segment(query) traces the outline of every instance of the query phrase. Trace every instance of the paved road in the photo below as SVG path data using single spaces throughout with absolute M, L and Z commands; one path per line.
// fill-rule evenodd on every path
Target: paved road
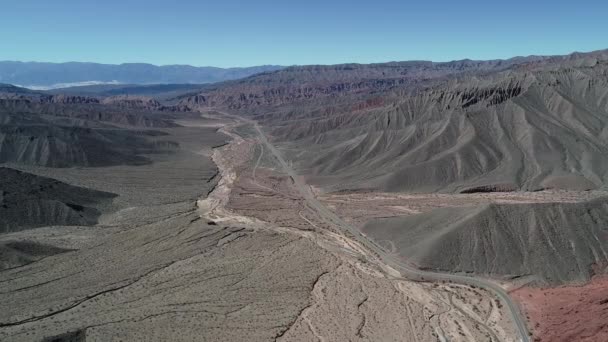
M 512 300 L 503 288 L 497 285 L 483 280 L 467 276 L 432 272 L 419 270 L 400 261 L 370 240 L 361 234 L 359 230 L 351 226 L 326 207 L 316 198 L 307 184 L 303 183 L 295 172 L 284 159 L 281 154 L 267 139 L 265 135 L 257 123 L 252 122 L 260 138 L 261 143 L 276 157 L 284 171 L 293 179 L 296 187 L 311 207 L 315 209 L 321 216 L 330 222 L 348 232 L 360 243 L 376 253 L 384 263 L 399 271 L 404 276 L 409 279 L 417 280 L 436 281 L 450 281 L 456 283 L 476 286 L 487 290 L 496 294 L 507 306 L 513 318 L 520 336 L 520 341 L 525 342 L 530 342 L 527 328 L 524 320 L 518 307 Z
M 315 197 L 308 185 L 301 181 L 301 179 L 285 160 L 280 152 L 269 141 L 257 122 L 247 119 L 227 114 L 227 115 L 236 119 L 253 125 L 259 136 L 260 142 L 273 154 L 280 164 L 284 172 L 291 177 L 297 189 L 312 208 L 316 210 L 320 216 L 336 226 L 350 233 L 354 239 L 378 255 L 382 262 L 400 272 L 405 278 L 413 280 L 436 281 L 446 281 L 461 284 L 470 285 L 485 289 L 495 294 L 507 307 L 510 312 L 519 334 L 520 342 L 530 342 L 526 324 L 518 307 L 512 300 L 505 290 L 493 283 L 480 279 L 467 276 L 444 273 L 439 273 L 420 270 L 405 263 L 386 251 L 371 240 L 362 235 L 359 230 L 347 223 L 326 207 Z

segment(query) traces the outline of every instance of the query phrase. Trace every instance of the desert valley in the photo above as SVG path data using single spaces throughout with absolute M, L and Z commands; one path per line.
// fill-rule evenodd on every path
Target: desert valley
M 126 85 L 91 85 L 48 90 L 33 90 L 7 84 L 0 86 L 0 163 L 0 341 L 10 341 L 604 341 L 608 335 L 608 50 L 562 56 L 538 56 L 489 61 L 405 62 L 278 67 L 209 84 L 148 86 Z

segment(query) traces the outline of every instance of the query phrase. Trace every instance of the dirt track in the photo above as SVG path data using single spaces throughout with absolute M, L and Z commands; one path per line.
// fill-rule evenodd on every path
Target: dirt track
M 298 189 L 307 201 L 309 205 L 316 209 L 322 217 L 351 234 L 354 239 L 374 252 L 387 266 L 392 267 L 400 272 L 407 278 L 413 280 L 440 281 L 446 281 L 476 286 L 486 289 L 495 294 L 507 305 L 518 330 L 520 341 L 524 342 L 529 340 L 528 330 L 526 326 L 525 320 L 522 316 L 518 306 L 501 287 L 493 283 L 483 280 L 465 276 L 447 274 L 443 274 L 418 270 L 404 263 L 397 260 L 383 249 L 371 241 L 363 237 L 358 230 L 347 223 L 325 207 L 322 203 L 318 201 L 307 185 L 303 184 L 299 178 L 286 162 L 276 148 L 270 144 L 259 126 L 256 123 L 255 127 L 259 134 L 261 141 L 275 156 L 279 161 L 284 170 L 294 181 Z
M 430 342 L 439 340 L 460 341 L 483 340 L 516 341 L 514 327 L 509 314 L 495 296 L 484 289 L 450 283 L 410 281 L 388 266 L 371 250 L 325 216 L 305 197 L 290 176 L 276 165 L 277 160 L 265 144 L 262 152 L 256 132 L 239 130 L 233 121 L 225 124 L 224 131 L 233 138 L 229 144 L 202 152 L 196 143 L 186 157 L 206 159 L 209 153 L 219 172 L 196 180 L 201 198 L 197 201 L 175 184 L 165 186 L 164 197 L 151 197 L 146 205 L 121 194 L 125 209 L 103 217 L 103 224 L 87 230 L 50 227 L 9 236 L 3 239 L 36 239 L 42 242 L 65 241 L 65 246 L 75 250 L 0 273 L 0 300 L 8 306 L 0 315 L 0 336 L 2 340 L 35 341 L 61 337 L 96 341 L 119 340 L 179 341 L 207 340 L 290 341 L 409 341 Z M 174 160 L 166 169 L 157 169 L 155 179 L 138 169 L 130 169 L 116 182 L 143 177 L 137 187 L 155 193 L 154 180 L 166 176 L 183 183 L 183 172 L 197 171 L 176 169 Z M 91 184 L 107 184 L 107 177 Z M 126 188 L 117 183 L 116 190 Z
M 228 205 L 231 210 L 255 216 L 264 221 L 273 221 L 284 226 L 296 228 L 289 230 L 313 239 L 325 248 L 335 253 L 354 255 L 377 267 L 396 281 L 402 278 L 397 269 L 409 279 L 429 281 L 437 281 L 441 283 L 458 282 L 482 288 L 489 288 L 484 282 L 469 278 L 414 270 L 414 272 L 387 258 L 386 252 L 378 247 L 368 247 L 369 241 L 360 241 L 363 237 L 353 228 L 328 210 L 317 200 L 309 187 L 303 184 L 300 177 L 294 173 L 275 148 L 268 141 L 258 127 L 254 125 L 259 135 L 252 140 L 261 142 L 262 148 L 257 158 L 252 160 L 251 179 L 240 177 Z M 495 332 L 496 326 L 504 326 L 510 319 L 498 318 L 501 323 L 493 323 L 491 328 L 479 320 L 473 325 L 493 340 L 515 341 L 513 333 L 507 333 L 511 328 L 500 328 L 500 339 Z M 268 169 L 259 167 L 264 152 L 272 154 L 278 165 L 268 178 Z M 450 292 L 462 285 L 440 285 L 439 291 L 446 295 L 445 301 L 449 307 Z M 453 327 L 446 332 L 439 328 L 433 332 L 438 339 L 444 333 L 454 339 L 453 332 L 460 329 Z M 484 289 L 482 297 L 491 297 Z M 491 283 L 490 291 L 494 292 L 493 287 L 499 287 Z M 411 290 L 420 285 L 408 285 Z M 462 315 L 463 310 L 454 309 Z M 287 176 L 280 175 L 285 172 Z M 260 202 L 261 197 L 264 201 Z

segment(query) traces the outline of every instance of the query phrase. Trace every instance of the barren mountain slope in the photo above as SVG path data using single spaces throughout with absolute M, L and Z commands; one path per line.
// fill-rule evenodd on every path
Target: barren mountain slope
M 535 190 L 543 188 L 591 189 L 603 186 L 608 174 L 608 93 L 607 63 L 602 63 L 590 68 L 526 73 L 509 71 L 482 81 L 472 79 L 452 80 L 434 88 L 394 99 L 390 104 L 326 116 L 275 121 L 271 119 L 266 123 L 277 140 L 285 142 L 285 147 L 301 153 L 290 153 L 303 173 L 312 175 L 312 180 L 333 189 L 350 188 L 369 188 L 387 191 L 471 191 L 477 188 L 491 188 Z
M 27 96 L 4 93 L 0 93 L 0 113 L 4 114 L 23 115 L 33 116 L 42 114 L 51 120 L 62 120 L 67 122 L 71 125 L 82 125 L 86 120 L 93 121 L 99 121 L 110 124 L 124 125 L 142 127 L 174 127 L 178 126 L 172 120 L 178 117 L 171 112 L 188 111 L 187 107 L 163 106 L 151 99 L 137 97 L 136 99 L 112 98 L 102 99 L 91 97 L 73 95 L 33 96 Z M 180 117 L 193 115 L 185 113 L 180 113 Z
M 109 200 L 116 196 L 110 193 L 97 191 L 69 185 L 53 179 L 38 176 L 8 168 L 0 167 L 0 233 L 6 233 L 36 227 L 52 225 L 90 225 L 95 224 L 100 213 L 94 206 L 100 202 Z
M 407 87 L 429 79 L 433 79 L 452 74 L 456 74 L 479 70 L 502 70 L 512 63 L 505 61 L 471 61 L 465 60 L 446 63 L 437 63 L 421 61 L 361 65 L 357 64 L 304 66 L 290 67 L 279 71 L 263 73 L 240 80 L 225 82 L 207 86 L 200 94 L 187 94 L 179 97 L 181 104 L 196 107 L 226 107 L 234 110 L 245 109 L 252 110 L 260 106 L 271 106 L 291 104 L 326 98 L 332 98 L 354 94 L 386 91 L 395 88 Z
M 217 89 L 183 100 L 189 105 L 224 107 L 245 114 L 254 114 L 283 147 L 302 174 L 310 175 L 310 180 L 329 190 L 364 188 L 388 191 L 442 191 L 451 192 L 502 189 L 536 190 L 542 188 L 589 189 L 602 187 L 608 174 L 608 65 L 605 52 L 559 57 L 476 63 L 427 64 L 423 63 L 289 68 L 279 72 L 255 76 L 245 80 L 218 85 Z
M 596 272 L 604 273 L 608 263 L 608 202 L 605 197 L 586 202 L 576 203 L 496 204 L 471 207 L 458 207 L 437 209 L 430 212 L 411 216 L 373 220 L 365 225 L 362 232 L 387 248 L 392 249 L 404 259 L 422 268 L 453 272 L 468 272 L 502 278 L 533 276 L 537 284 L 547 283 L 552 285 L 564 283 L 588 281 Z
M 145 129 L 149 127 L 164 128 L 179 126 L 171 120 L 175 115 L 146 109 L 147 102 L 137 98 L 134 102 L 144 108 L 134 109 L 122 108 L 114 101 L 109 105 L 100 104 L 96 98 L 59 95 L 50 96 L 15 87 L 5 87 L 0 90 L 0 163 L 17 163 L 33 165 L 57 167 L 82 166 L 104 166 L 122 164 L 138 164 L 147 163 L 151 160 L 141 154 L 169 153 L 174 152 L 178 146 L 175 142 L 159 139 L 167 133 Z M 161 108 L 158 103 L 153 101 L 154 108 Z M 187 118 L 190 113 L 182 115 Z M 120 103 L 126 100 L 118 99 Z
M 258 74 L 240 80 L 224 82 L 208 86 L 200 93 L 180 96 L 182 103 L 193 106 L 227 107 L 233 110 L 242 109 L 252 110 L 260 106 L 271 106 L 298 103 L 325 98 L 334 98 L 354 94 L 367 94 L 396 89 L 402 89 L 421 84 L 427 84 L 429 80 L 439 79 L 451 75 L 486 74 L 516 68 L 522 65 L 545 65 L 549 63 L 561 63 L 569 65 L 590 64 L 595 60 L 605 58 L 608 54 L 607 50 L 584 54 L 574 54 L 567 56 L 540 56 L 518 57 L 507 60 L 478 61 L 466 60 L 439 63 L 426 61 L 390 62 L 391 63 L 296 66 L 277 71 Z
M 99 97 L 124 95 L 135 96 L 152 96 L 160 100 L 165 99 L 174 98 L 181 95 L 191 93 L 206 86 L 199 84 L 148 84 L 144 85 L 132 84 L 106 84 L 104 85 L 98 85 L 78 86 L 48 90 L 44 93 L 51 94 L 67 94 L 73 96 L 99 96 Z
M 457 283 L 419 283 L 405 279 L 381 255 L 385 254 L 339 218 L 332 220 L 332 208 L 317 204 L 316 188 L 308 188 L 252 122 L 211 112 L 196 120 L 184 112 L 180 127 L 169 120 L 182 115 L 162 111 L 213 107 L 255 117 L 304 176 L 325 190 L 366 188 L 389 191 L 464 192 L 468 195 L 433 194 L 429 196 L 481 197 L 477 192 L 555 188 L 586 189 L 602 187 L 608 174 L 607 146 L 608 70 L 604 52 L 560 57 L 536 57 L 484 62 L 464 61 L 445 63 L 415 62 L 386 64 L 297 67 L 204 88 L 203 93 L 166 104 L 139 97 L 94 98 L 9 91 L 1 96 L 10 108 L 0 119 L 0 128 L 10 133 L 0 146 L 0 152 L 11 154 L 15 168 L 76 186 L 118 194 L 95 226 L 51 226 L 0 235 L 0 253 L 11 258 L 0 275 L 0 301 L 8 305 L 0 314 L 0 339 L 17 340 L 168 340 L 416 340 L 420 341 L 513 340 L 528 333 L 508 297 L 482 281 L 458 283 L 464 276 L 443 274 L 425 281 L 449 279 Z M 594 272 L 606 272 L 608 211 L 606 198 L 579 203 L 493 204 L 462 208 L 445 208 L 405 218 L 383 219 L 369 223 L 363 231 L 389 251 L 419 267 L 444 272 L 466 272 L 503 279 L 523 276 L 541 285 L 588 280 Z M 96 156 L 116 156 L 106 164 L 86 164 Z M 218 129 L 233 138 L 228 145 Z
M 10 162 L 35 165 L 58 167 L 81 166 L 104 166 L 120 164 L 130 164 L 135 165 L 148 163 L 149 159 L 140 155 L 144 153 L 151 153 L 170 152 L 176 148 L 176 144 L 171 142 L 158 142 L 148 139 L 162 134 L 161 132 L 147 131 L 134 132 L 129 130 L 99 129 L 47 125 L 30 125 L 28 126 L 0 126 L 0 163 Z
M 269 170 L 259 170 L 254 180 L 263 184 L 281 183 L 285 187 L 268 197 L 258 197 L 257 206 L 268 206 L 302 223 L 302 230 L 291 226 L 288 221 L 261 221 L 223 207 L 232 198 L 231 183 L 249 179 L 253 166 L 249 149 L 255 143 L 237 137 L 226 146 L 212 150 L 221 136 L 211 125 L 218 125 L 218 120 L 202 120 L 189 126 L 165 129 L 180 145 L 181 153 L 154 156 L 154 164 L 139 166 L 115 166 L 104 168 L 71 168 L 63 170 L 36 167 L 36 172 L 54 174 L 63 181 L 117 193 L 117 211 L 103 216 L 96 227 L 51 227 L 0 235 L 0 244 L 14 250 L 27 249 L 31 241 L 48 243 L 61 249 L 49 251 L 40 246 L 29 248 L 34 260 L 22 261 L 25 265 L 0 272 L 0 300 L 8 305 L 0 313 L 0 339 L 15 341 L 104 341 L 108 340 L 185 341 L 270 341 L 350 340 L 355 341 L 397 340 L 435 341 L 439 337 L 456 341 L 494 339 L 511 342 L 516 335 L 508 314 L 490 294 L 480 289 L 450 284 L 423 284 L 395 278 L 395 272 L 384 272 L 344 236 L 322 231 L 312 234 L 317 218 L 309 210 L 303 215 L 302 199 L 297 197 L 287 175 L 269 175 Z M 282 190 L 293 195 L 284 200 Z M 258 189 L 248 195 L 264 195 Z M 266 211 L 257 207 L 258 215 Z

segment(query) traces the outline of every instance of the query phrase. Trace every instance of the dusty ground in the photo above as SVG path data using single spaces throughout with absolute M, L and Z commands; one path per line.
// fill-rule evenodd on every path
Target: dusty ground
M 48 227 L 3 235 L 1 241 L 35 241 L 65 248 L 71 251 L 47 257 L 23 266 L 9 269 L 0 273 L 0 298 L 3 308 L 0 312 L 0 341 L 72 340 L 77 341 L 198 341 L 202 340 L 225 341 L 241 340 L 260 341 L 272 340 L 288 328 L 308 303 L 311 290 L 320 276 L 338 265 L 337 259 L 308 239 L 229 220 L 225 223 L 200 219 L 208 214 L 197 205 L 197 196 L 204 200 L 209 192 L 223 187 L 216 182 L 221 178 L 211 160 L 211 146 L 205 139 L 205 130 L 200 127 L 195 129 L 180 129 L 186 148 L 183 154 L 160 159 L 155 164 L 141 168 L 69 169 L 57 176 L 67 181 L 96 188 L 110 189 L 120 195 L 113 205 L 119 211 L 106 213 L 99 225 L 92 227 Z M 39 174 L 50 173 L 54 170 L 38 169 Z M 198 129 L 198 142 L 193 137 Z
M 536 276 L 524 275 L 510 281 L 502 281 L 502 287 L 515 289 L 511 293 L 521 306 L 528 320 L 529 329 L 534 333 L 534 341 L 608 341 L 608 279 L 596 277 L 588 284 L 580 286 L 566 286 L 550 288 L 529 287 L 529 283 L 537 281 Z M 490 203 L 505 204 L 569 203 L 579 203 L 606 196 L 607 191 L 549 191 L 461 194 L 397 194 L 364 192 L 344 193 L 323 193 L 320 189 L 315 189 L 318 196 L 325 204 L 352 224 L 361 227 L 372 218 L 400 217 L 430 212 L 438 208 L 453 207 L 471 207 Z M 596 270 L 605 274 L 605 270 Z
M 139 168 L 106 169 L 109 178 L 104 183 L 102 170 L 90 173 L 76 169 L 67 170 L 60 179 L 97 188 L 110 188 L 120 195 L 116 202 L 117 212 L 105 214 L 100 225 L 92 227 L 48 227 L 1 236 L 2 241 L 38 241 L 71 250 L 0 273 L 0 341 L 39 341 L 59 338 L 76 341 L 198 341 L 202 340 L 221 341 L 404 341 L 515 341 L 513 324 L 499 301 L 487 292 L 468 286 L 411 282 L 382 264 L 367 250 L 315 215 L 293 189 L 291 179 L 273 169 L 272 161 L 252 138 L 243 138 L 233 133 L 234 126 L 223 131 L 233 138 L 230 144 L 215 149 L 190 147 L 188 159 L 196 155 L 205 162 L 188 167 L 177 159 L 161 161 L 145 169 L 151 173 L 141 175 Z M 207 163 L 211 160 L 218 166 L 217 174 Z M 163 186 L 161 193 L 155 186 L 160 179 Z M 193 198 L 196 183 L 199 199 Z M 39 173 L 46 174 L 52 171 L 41 169 Z
M 268 222 L 273 229 L 309 239 L 325 250 L 331 252 L 339 261 L 339 265 L 319 278 L 312 291 L 310 305 L 302 311 L 296 321 L 280 338 L 285 341 L 394 340 L 421 341 L 476 341 L 480 340 L 513 341 L 515 335 L 510 320 L 498 301 L 487 292 L 467 286 L 410 282 L 399 277 L 398 273 L 384 271 L 372 255 L 356 242 L 345 236 L 325 221 L 317 217 L 315 211 L 310 209 L 294 188 L 290 178 L 277 172 L 272 160 L 253 139 L 244 139 L 218 150 L 213 160 L 219 165 L 232 164 L 236 174 L 230 175 L 232 189 L 226 207 L 234 216 L 251 217 L 258 222 Z M 245 159 L 237 156 L 250 156 Z
M 608 277 L 596 277 L 588 284 L 580 286 L 566 286 L 555 288 L 538 288 L 522 287 L 512 292 L 512 296 L 520 302 L 529 318 L 530 325 L 534 327 L 534 341 L 567 342 L 573 341 L 596 342 L 608 341 Z

